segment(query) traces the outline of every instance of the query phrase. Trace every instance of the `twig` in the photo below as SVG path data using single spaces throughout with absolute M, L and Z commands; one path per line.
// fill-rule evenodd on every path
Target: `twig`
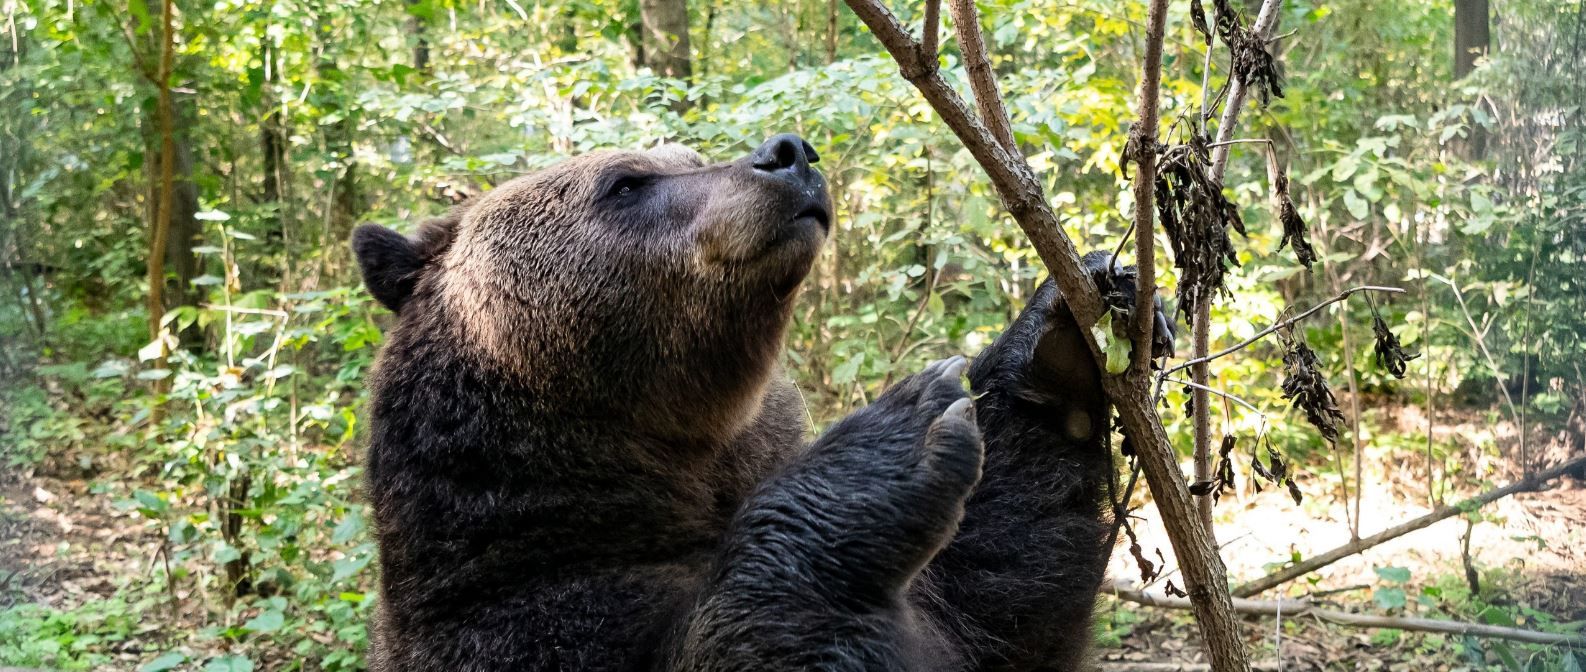
M 1353 541 L 1237 587 L 1231 592 L 1238 597 L 1249 597 L 1283 584 L 1340 560 L 1450 517 L 1475 510 L 1489 503 L 1516 493 L 1534 490 L 1543 484 L 1572 470 L 1586 465 L 1585 455 L 1504 487 L 1492 490 L 1452 505 L 1444 505 L 1429 513 L 1373 535 Z
M 998 88 L 981 30 L 978 12 L 974 0 L 951 0 L 950 9 L 953 14 L 956 33 L 972 92 L 982 121 L 1001 146 L 1011 152 L 1016 148 L 1011 130 L 1011 123 Z
M 1242 598 L 1233 600 L 1233 610 L 1243 614 L 1266 615 L 1286 614 L 1290 616 L 1310 615 L 1326 622 L 1347 626 L 1383 628 L 1504 639 L 1535 644 L 1580 647 L 1586 646 L 1586 637 L 1579 635 L 1550 633 L 1481 624 L 1410 617 L 1399 617 L 1354 613 L 1322 608 L 1305 601 L 1292 599 L 1274 600 L 1251 600 Z M 1189 600 L 1140 590 L 1115 584 L 1109 592 L 1124 600 L 1149 606 L 1176 609 L 1188 609 Z
M 1239 397 L 1218 389 L 1207 386 L 1202 386 L 1194 382 L 1180 379 L 1168 378 L 1164 378 L 1168 382 L 1185 385 L 1194 388 L 1204 389 L 1208 393 L 1215 394 L 1223 398 L 1239 404 L 1265 418 L 1265 414 L 1255 406 L 1249 402 Z
M 1365 291 L 1373 291 L 1391 293 L 1405 293 L 1403 289 L 1394 287 L 1363 285 L 1348 289 L 1329 299 L 1317 304 L 1295 316 L 1276 323 L 1235 345 L 1212 354 L 1189 360 L 1164 370 L 1160 375 L 1164 377 L 1178 371 L 1229 355 L 1251 345 L 1274 332 L 1303 320 L 1326 306 L 1346 299 L 1353 294 Z
M 1213 149 L 1236 144 L 1260 144 L 1273 145 L 1273 140 L 1266 138 L 1240 138 L 1213 142 L 1206 145 Z

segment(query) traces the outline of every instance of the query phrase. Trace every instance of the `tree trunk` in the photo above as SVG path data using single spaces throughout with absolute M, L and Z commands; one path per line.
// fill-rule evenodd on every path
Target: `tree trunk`
M 1490 23 L 1489 0 L 1454 0 L 1455 39 L 1454 74 L 1456 81 L 1463 79 L 1474 71 L 1477 61 L 1488 54 L 1490 46 Z M 1465 150 L 1468 158 L 1479 159 L 1485 154 L 1486 129 L 1474 124 Z
M 419 0 L 408 0 L 409 22 L 409 32 L 414 37 L 413 67 L 422 72 L 428 72 L 430 60 L 430 46 L 427 36 L 427 14 L 429 10 L 421 12 L 417 9 L 420 5 Z
M 1454 72 L 1456 80 L 1464 78 L 1474 70 L 1477 60 L 1487 54 L 1490 46 L 1489 0 L 1455 0 L 1455 49 Z
M 839 15 L 838 10 L 838 0 L 828 0 L 826 22 L 826 64 L 832 64 L 837 59 L 838 43 Z
M 683 79 L 689 79 L 692 73 L 690 56 L 689 23 L 687 0 L 640 0 L 641 26 L 641 52 L 642 64 L 664 76 Z
M 158 69 L 147 74 L 156 88 L 157 95 L 152 115 L 154 132 L 155 160 L 150 169 L 149 245 L 147 255 L 149 294 L 147 304 L 150 338 L 159 337 L 163 314 L 172 307 L 187 304 L 189 282 L 197 270 L 198 261 L 192 250 L 199 227 L 195 215 L 197 211 L 197 190 L 191 179 L 192 158 L 187 133 L 196 120 L 196 100 L 184 95 L 179 109 L 171 83 L 174 73 L 174 0 L 162 2 Z M 167 279 L 174 272 L 174 283 Z
M 158 284 L 159 305 L 157 311 L 151 295 L 151 320 L 157 320 L 169 309 L 194 303 L 190 282 L 198 273 L 200 260 L 193 250 L 196 240 L 202 234 L 201 225 L 195 216 L 199 209 L 197 188 L 192 179 L 193 154 L 188 130 L 197 118 L 196 101 L 191 95 L 178 95 L 173 92 L 166 113 L 158 100 L 150 112 L 154 134 L 150 139 L 150 192 L 148 213 L 152 233 L 160 236 L 161 243 L 156 247 L 152 238 L 149 250 L 151 265 L 157 259 L 164 282 Z M 165 114 L 171 116 L 169 156 L 166 151 Z M 191 345 L 187 335 L 183 334 L 184 345 Z M 170 157 L 170 171 L 166 170 L 166 156 Z M 171 216 L 163 216 L 167 206 Z M 156 249 L 164 251 L 156 256 Z M 156 291 L 151 284 L 151 294 Z

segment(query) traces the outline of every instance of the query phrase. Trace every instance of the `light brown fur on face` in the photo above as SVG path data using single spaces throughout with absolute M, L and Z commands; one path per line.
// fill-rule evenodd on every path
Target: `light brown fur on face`
M 453 320 L 458 339 L 481 359 L 510 374 L 540 398 L 547 412 L 576 407 L 583 414 L 603 408 L 641 414 L 635 420 L 648 431 L 683 438 L 730 437 L 758 404 L 777 357 L 797 285 L 807 273 L 823 241 L 829 202 L 822 181 L 812 186 L 771 179 L 745 161 L 707 165 L 696 152 L 675 144 L 644 152 L 604 151 L 577 157 L 501 185 L 465 208 L 457 222 L 455 238 L 425 278 Z

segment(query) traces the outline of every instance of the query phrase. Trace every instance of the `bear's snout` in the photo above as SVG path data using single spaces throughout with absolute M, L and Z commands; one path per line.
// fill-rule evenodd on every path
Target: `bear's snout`
M 825 233 L 829 233 L 831 225 L 830 207 L 823 175 L 810 165 L 819 162 L 819 156 L 809 143 L 795 133 L 781 133 L 770 138 L 757 148 L 744 160 L 756 174 L 790 185 L 801 196 L 794 220 L 813 219 Z

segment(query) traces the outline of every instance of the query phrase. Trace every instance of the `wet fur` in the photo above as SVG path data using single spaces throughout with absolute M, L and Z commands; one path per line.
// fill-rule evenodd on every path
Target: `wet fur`
M 688 151 L 596 154 L 507 185 L 406 238 L 368 226 L 353 241 L 372 294 L 399 314 L 372 376 L 367 484 L 379 541 L 382 602 L 372 629 L 371 670 L 722 670 L 883 669 L 1072 670 L 1085 664 L 1091 611 L 1106 558 L 1102 490 L 1109 475 L 1102 437 L 1075 428 L 1107 426 L 1097 373 L 1054 286 L 1045 284 L 1019 319 L 968 368 L 973 408 L 959 382 L 959 363 L 941 362 L 907 379 L 806 445 L 804 411 L 794 388 L 776 368 L 792 299 L 786 278 L 802 278 L 814 256 L 802 232 L 739 231 L 757 213 L 788 208 L 726 167 L 706 166 Z M 624 161 L 667 176 L 666 207 L 632 219 L 688 220 L 689 226 L 634 236 L 597 205 L 601 182 Z

